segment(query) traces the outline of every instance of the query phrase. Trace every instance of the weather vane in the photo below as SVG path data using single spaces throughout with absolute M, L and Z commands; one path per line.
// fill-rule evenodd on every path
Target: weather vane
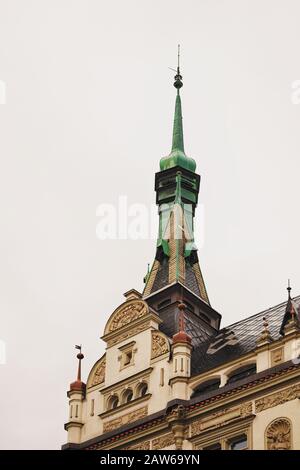
M 182 77 L 182 76 L 180 73 L 180 44 L 178 44 L 177 65 L 177 69 L 176 69 L 169 67 L 172 71 L 176 72 L 176 74 L 174 78 L 174 86 L 177 90 L 179 94 L 179 89 L 183 86 Z

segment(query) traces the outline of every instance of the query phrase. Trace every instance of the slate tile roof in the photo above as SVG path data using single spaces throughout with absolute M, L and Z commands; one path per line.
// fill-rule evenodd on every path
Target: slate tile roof
M 203 336 L 201 333 L 202 341 L 197 336 L 197 332 L 189 331 L 193 338 L 193 342 L 194 348 L 192 354 L 192 375 L 196 375 L 226 363 L 252 351 L 256 348 L 256 341 L 261 333 L 263 328 L 263 317 L 266 317 L 269 323 L 269 329 L 272 337 L 275 341 L 281 337 L 280 330 L 286 308 L 287 301 L 249 317 L 219 330 L 217 334 L 203 341 Z M 300 313 L 300 295 L 293 298 L 294 303 Z

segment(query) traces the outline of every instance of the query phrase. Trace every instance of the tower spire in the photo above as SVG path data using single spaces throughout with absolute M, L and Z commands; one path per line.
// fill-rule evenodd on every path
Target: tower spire
M 182 78 L 180 71 L 180 45 L 178 45 L 178 57 L 177 72 L 174 78 L 174 86 L 177 90 L 177 94 L 176 98 L 174 118 L 173 129 L 172 152 L 178 150 L 184 153 L 183 125 L 182 122 L 182 111 L 180 93 L 180 89 L 183 85 Z
M 180 89 L 183 85 L 182 77 L 180 67 L 180 45 L 178 45 L 177 64 L 177 69 L 173 69 L 176 73 L 173 84 L 177 91 L 173 124 L 172 148 L 171 152 L 168 156 L 164 157 L 160 160 L 160 169 L 165 170 L 177 166 L 179 166 L 195 173 L 196 165 L 195 160 L 189 157 L 185 154 L 184 145 L 182 114 L 181 98 L 180 93 Z

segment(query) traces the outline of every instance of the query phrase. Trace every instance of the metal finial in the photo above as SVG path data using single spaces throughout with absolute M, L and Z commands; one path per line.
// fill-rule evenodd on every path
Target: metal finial
M 290 279 L 288 279 L 288 285 L 287 289 L 288 293 L 288 298 L 290 299 L 291 298 L 291 294 L 290 294 L 292 289 L 290 285 Z
M 80 352 L 77 354 L 77 358 L 79 361 L 78 366 L 77 381 L 81 381 L 81 361 L 84 357 L 84 356 L 81 351 L 82 349 L 82 345 L 75 345 L 75 349 L 79 349 Z
M 179 94 L 179 89 L 183 86 L 182 79 L 182 77 L 180 73 L 180 45 L 178 45 L 178 57 L 177 68 L 177 72 L 174 78 L 175 79 L 174 86 L 177 90 Z

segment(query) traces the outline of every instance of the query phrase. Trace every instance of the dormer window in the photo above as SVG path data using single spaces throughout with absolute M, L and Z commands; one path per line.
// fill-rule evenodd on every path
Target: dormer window
M 199 395 L 203 394 L 216 390 L 220 387 L 220 378 L 214 378 L 201 383 L 193 392 L 191 398 L 193 398 Z
M 239 380 L 241 380 L 251 375 L 256 373 L 256 364 L 249 364 L 251 365 L 246 365 L 239 368 L 234 371 L 230 374 L 228 379 L 227 384 L 233 383 Z

